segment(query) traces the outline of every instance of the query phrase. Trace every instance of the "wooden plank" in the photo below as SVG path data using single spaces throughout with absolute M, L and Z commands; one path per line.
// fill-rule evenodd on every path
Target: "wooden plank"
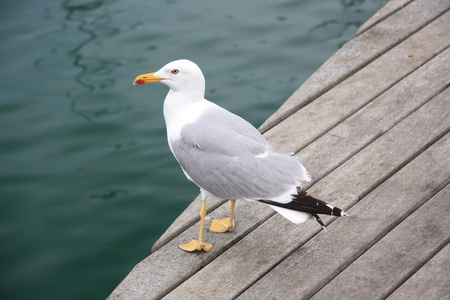
M 390 300 L 417 299 L 449 299 L 450 291 L 450 286 L 449 282 L 450 274 L 450 244 L 446 244 L 448 245 L 438 253 L 425 265 L 402 285 L 391 295 L 387 298 Z M 448 214 L 445 218 L 448 219 Z
M 448 131 L 450 126 L 450 104 L 447 100 L 450 95 L 449 90 L 429 102 L 376 141 L 367 147 L 311 189 L 311 193 L 325 199 L 339 199 L 336 203 L 343 207 L 348 207 L 373 189 L 404 164 L 405 160 L 409 157 L 413 157 L 437 137 Z M 190 294 L 200 297 L 206 297 L 211 294 L 220 295 L 225 298 L 233 298 L 249 286 L 296 249 L 306 242 L 320 230 L 315 222 L 310 222 L 297 226 L 284 219 L 280 215 L 276 215 L 260 226 L 219 257 L 203 268 L 168 295 L 168 299 L 176 299 L 182 295 Z M 253 209 L 258 205 L 250 203 L 243 203 L 244 208 Z M 245 268 L 246 272 L 240 275 L 233 271 Z M 330 223 L 330 219 L 325 219 L 325 223 Z M 212 278 L 211 274 L 221 274 Z M 410 132 L 418 132 L 415 136 Z M 450 170 L 446 171 L 450 176 Z
M 303 109 L 298 113 L 281 123 L 264 135 L 275 148 L 281 148 L 285 151 L 296 151 L 320 137 L 326 130 L 342 121 L 345 117 L 350 115 L 392 86 L 394 82 L 401 80 L 402 76 L 409 74 L 432 58 L 450 45 L 450 40 L 445 38 L 450 30 L 450 13 L 434 22 L 401 44 L 397 48 L 378 59 L 361 71 L 357 73 Z M 200 198 L 198 197 L 191 204 L 169 228 L 153 247 L 153 252 L 171 240 L 199 220 L 198 213 L 200 205 Z M 218 200 L 216 201 L 207 201 L 207 211 L 212 212 L 225 201 Z M 415 57 L 411 59 L 404 53 L 415 53 Z M 308 169 L 310 161 L 301 159 Z M 298 128 L 302 128 L 303 135 L 299 137 Z M 263 210 L 265 215 L 272 210 Z M 425 38 L 428 42 L 424 47 L 423 43 Z M 318 178 L 316 174 L 310 170 L 311 174 Z M 325 157 L 329 154 L 320 151 Z M 322 165 L 318 169 L 326 170 Z M 375 81 L 373 74 L 377 74 Z
M 374 15 L 368 20 L 357 30 L 355 35 L 357 36 L 361 34 L 378 23 L 382 21 L 391 15 L 395 13 L 403 8 L 407 5 L 414 1 L 412 0 L 391 0 Z
M 450 86 L 450 63 L 450 49 L 448 48 L 443 52 L 405 78 L 397 84 L 382 94 L 370 103 L 312 143 L 305 148 L 297 155 L 300 161 L 304 163 L 309 172 L 317 179 L 322 178 L 395 125 L 432 98 Z
M 263 133 L 297 111 L 304 106 L 371 62 L 413 34 L 448 10 L 450 6 L 450 1 L 446 0 L 437 0 L 433 1 L 425 0 L 418 0 L 402 9 L 346 44 L 311 76 L 276 112 L 261 125 L 260 129 Z M 448 40 L 448 35 L 441 37 Z M 423 43 L 424 46 L 429 43 L 427 38 L 427 43 Z
M 450 46 L 450 39 L 447 38 L 450 31 L 450 11 L 408 39 L 358 72 L 311 103 L 289 117 L 270 130 L 266 132 L 265 136 L 276 149 L 281 149 L 285 151 L 297 151 L 310 143 L 338 124 L 345 118 L 349 116 L 364 106 L 443 50 Z M 302 132 L 309 132 L 308 136 L 302 136 L 296 139 L 292 137 L 299 136 L 300 127 Z M 411 58 L 407 55 L 415 55 Z M 427 39 L 427 43 L 422 42 Z
M 432 196 L 439 190 L 449 183 L 450 174 L 448 150 L 450 146 L 450 134 L 448 134 L 430 147 L 410 163 L 360 201 L 349 210 L 352 217 L 336 219 L 329 227 L 328 232 L 322 232 L 302 246 L 285 260 L 274 268 L 264 277 L 244 292 L 238 299 L 290 299 L 309 298 L 356 259 Z
M 372 299 L 385 298 L 438 252 L 450 242 L 450 202 L 450 184 L 443 189 L 385 236 L 318 292 L 310 299 L 343 299 Z M 409 299 L 420 299 L 416 296 Z

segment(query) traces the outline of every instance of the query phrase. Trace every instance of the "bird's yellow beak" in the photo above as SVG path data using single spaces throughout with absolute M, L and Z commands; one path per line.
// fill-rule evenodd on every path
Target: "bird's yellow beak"
M 139 76 L 134 80 L 133 85 L 142 85 L 148 83 L 158 82 L 164 79 L 160 77 L 154 76 L 155 72 L 152 73 L 139 75 Z

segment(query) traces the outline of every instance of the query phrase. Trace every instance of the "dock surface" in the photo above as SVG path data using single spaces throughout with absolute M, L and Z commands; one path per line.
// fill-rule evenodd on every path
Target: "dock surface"
M 292 224 L 264 204 L 236 201 L 236 229 L 232 232 L 221 234 L 204 231 L 204 240 L 215 245 L 209 253 L 186 253 L 177 246 L 198 237 L 200 198 L 196 199 L 171 226 L 153 247 L 152 254 L 137 265 L 107 299 L 393 299 L 450 299 L 450 133 L 450 0 L 392 0 L 357 31 L 355 39 L 347 43 L 304 83 L 260 129 L 276 150 L 294 153 L 313 177 L 313 181 L 304 186 L 311 195 L 346 210 L 350 216 L 340 218 L 323 216 L 327 231 L 322 230 L 313 218 L 300 225 Z M 209 228 L 210 219 L 220 219 L 229 216 L 230 204 L 228 200 L 207 201 L 208 219 L 204 227 Z

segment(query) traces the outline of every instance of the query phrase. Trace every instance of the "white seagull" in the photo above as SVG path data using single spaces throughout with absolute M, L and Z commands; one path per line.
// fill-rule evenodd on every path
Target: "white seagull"
M 218 232 L 233 231 L 235 225 L 233 216 L 236 199 L 240 199 L 265 203 L 286 218 L 296 224 L 303 223 L 312 215 L 324 229 L 325 227 L 318 214 L 344 216 L 345 212 L 340 209 L 308 195 L 301 189 L 300 184 L 312 180 L 304 167 L 293 155 L 275 151 L 255 127 L 245 120 L 238 116 L 205 99 L 205 80 L 202 72 L 196 64 L 188 60 L 183 59 L 169 63 L 156 72 L 138 76 L 134 81 L 135 86 L 155 82 L 161 82 L 170 88 L 164 102 L 164 117 L 166 122 L 168 143 L 171 150 L 188 179 L 198 185 L 203 199 L 200 212 L 201 220 L 199 239 L 179 246 L 186 251 L 209 251 L 214 245 L 202 241 L 203 226 L 206 214 L 206 199 L 211 195 L 224 199 L 231 199 L 231 210 L 230 217 L 222 220 L 213 220 L 209 231 Z

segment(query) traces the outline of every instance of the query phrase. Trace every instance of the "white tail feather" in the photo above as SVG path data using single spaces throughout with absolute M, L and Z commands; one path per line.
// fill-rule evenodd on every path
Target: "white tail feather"
M 275 206 L 271 205 L 269 205 L 270 207 L 287 219 L 296 224 L 304 223 L 311 215 L 307 213 L 288 209 Z

